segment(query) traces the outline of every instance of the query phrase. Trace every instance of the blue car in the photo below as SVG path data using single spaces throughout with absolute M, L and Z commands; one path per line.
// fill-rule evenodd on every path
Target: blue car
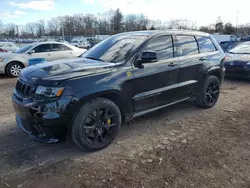
M 244 42 L 229 50 L 228 53 L 226 55 L 226 59 L 224 65 L 226 69 L 226 76 L 235 77 L 246 78 L 250 78 L 250 42 Z
M 246 41 L 250 41 L 250 36 L 245 36 L 247 37 L 242 37 L 240 40 L 240 41 L 245 42 Z

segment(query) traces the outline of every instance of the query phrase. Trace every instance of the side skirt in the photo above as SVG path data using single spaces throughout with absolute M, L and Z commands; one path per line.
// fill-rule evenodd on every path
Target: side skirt
M 185 101 L 189 100 L 191 97 L 187 97 L 187 98 L 182 99 L 168 104 L 164 105 L 149 109 L 138 112 L 133 115 L 132 118 L 135 118 L 146 114 L 151 112 L 156 111 L 169 106 Z

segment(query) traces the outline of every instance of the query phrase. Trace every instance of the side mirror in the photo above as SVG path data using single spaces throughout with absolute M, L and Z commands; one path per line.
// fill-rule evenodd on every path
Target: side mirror
M 35 51 L 33 50 L 31 50 L 27 53 L 30 55 L 33 53 L 35 53 Z
M 141 62 L 144 63 L 149 63 L 156 62 L 158 61 L 158 57 L 157 52 L 153 51 L 144 51 L 141 56 Z

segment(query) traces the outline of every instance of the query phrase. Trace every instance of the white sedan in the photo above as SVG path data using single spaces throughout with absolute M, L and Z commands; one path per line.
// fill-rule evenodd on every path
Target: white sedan
M 65 43 L 55 42 L 43 42 L 39 43 L 35 43 L 29 44 L 21 48 L 13 53 L 0 53 L 0 74 L 5 74 L 5 73 L 10 77 L 17 77 L 23 68 L 29 66 L 29 59 L 36 58 L 43 58 L 47 61 L 59 60 L 60 59 L 75 58 L 79 56 L 84 53 L 87 49 L 81 49 Z

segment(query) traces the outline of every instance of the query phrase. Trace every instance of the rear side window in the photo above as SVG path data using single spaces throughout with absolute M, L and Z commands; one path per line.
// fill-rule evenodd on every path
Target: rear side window
M 173 58 L 173 47 L 172 36 L 160 36 L 150 41 L 148 45 L 145 49 L 144 51 L 153 51 L 157 52 L 158 58 L 158 60 L 169 59 L 169 58 Z
M 198 54 L 198 48 L 197 43 L 194 36 L 184 36 L 182 35 L 180 36 L 181 35 L 177 36 L 178 44 L 178 55 L 180 56 L 193 55 Z
M 216 51 L 216 49 L 210 38 L 201 36 L 197 36 L 196 38 L 199 46 L 200 53 L 203 53 Z
M 52 51 L 67 51 L 72 50 L 70 48 L 65 45 L 61 44 L 52 44 Z
M 38 46 L 33 49 L 35 52 L 36 53 L 50 52 L 51 51 L 51 47 L 50 44 L 42 44 Z

